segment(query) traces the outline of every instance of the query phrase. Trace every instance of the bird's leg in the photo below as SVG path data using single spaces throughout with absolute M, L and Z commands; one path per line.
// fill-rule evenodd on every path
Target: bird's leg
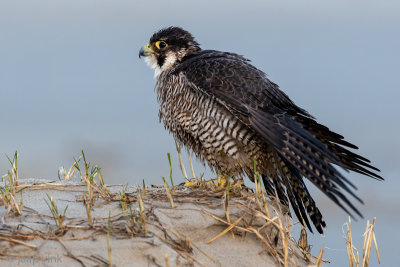
M 185 181 L 184 185 L 187 186 L 195 186 L 197 183 L 189 180 L 183 163 L 182 158 L 181 151 L 182 145 L 175 141 L 177 153 L 178 155 L 178 159 L 181 171 L 185 179 Z M 191 160 L 189 150 L 188 153 L 189 161 L 193 177 L 194 177 L 194 172 Z
M 187 149 L 187 153 L 190 167 L 191 171 L 192 179 L 190 180 L 186 180 L 185 185 L 186 186 L 194 186 L 198 184 L 198 182 L 195 175 L 194 169 L 192 164 L 191 155 L 189 149 Z
M 184 165 L 182 159 L 181 155 L 181 151 L 182 145 L 177 143 L 176 141 L 175 141 L 177 153 L 178 155 L 178 159 L 181 171 L 185 179 L 185 181 L 188 181 L 188 179 Z
M 192 178 L 196 178 L 194 170 L 192 163 L 191 156 L 189 149 L 187 149 L 188 158 L 191 171 L 192 177 Z

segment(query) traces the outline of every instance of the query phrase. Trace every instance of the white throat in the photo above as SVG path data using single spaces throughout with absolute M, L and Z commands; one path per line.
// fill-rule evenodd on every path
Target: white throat
M 173 66 L 177 60 L 175 53 L 171 52 L 169 52 L 166 56 L 165 60 L 162 66 L 160 67 L 158 64 L 156 56 L 153 54 L 145 58 L 145 60 L 150 67 L 154 69 L 155 73 L 153 77 L 157 79 L 162 72 L 169 69 L 173 67 Z

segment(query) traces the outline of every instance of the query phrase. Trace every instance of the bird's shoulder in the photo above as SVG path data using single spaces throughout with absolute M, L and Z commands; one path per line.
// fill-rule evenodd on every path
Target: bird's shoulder
M 245 113 L 249 108 L 254 109 L 278 109 L 284 112 L 288 110 L 295 110 L 295 112 L 310 116 L 306 111 L 296 106 L 284 92 L 280 90 L 278 85 L 269 80 L 264 72 L 260 70 L 251 64 L 250 60 L 238 54 L 213 50 L 203 50 L 198 53 L 190 55 L 183 59 L 174 69 L 171 73 L 175 75 L 182 75 L 190 83 L 200 90 L 215 97 L 229 107 Z
M 250 64 L 250 60 L 238 54 L 229 52 L 224 52 L 213 50 L 202 50 L 200 52 L 186 56 L 182 60 L 174 69 L 173 73 L 180 73 L 182 72 L 194 79 L 204 77 L 210 80 L 219 78 L 225 80 L 234 79 L 240 79 L 244 77 L 251 78 L 258 81 L 266 78 L 265 74 Z M 233 78 L 232 74 L 236 74 Z

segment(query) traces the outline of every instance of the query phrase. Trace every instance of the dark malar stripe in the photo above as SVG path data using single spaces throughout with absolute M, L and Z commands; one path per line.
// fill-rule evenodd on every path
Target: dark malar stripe
M 161 69 L 161 67 L 162 67 L 165 61 L 165 56 L 162 55 L 158 57 L 157 59 L 157 63 Z

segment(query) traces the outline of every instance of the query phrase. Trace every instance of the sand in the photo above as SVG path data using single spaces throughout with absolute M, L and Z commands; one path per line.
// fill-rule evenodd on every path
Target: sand
M 224 231 L 229 225 L 225 208 L 224 190 L 218 190 L 206 186 L 195 188 L 176 186 L 171 194 L 174 201 L 173 209 L 164 187 L 147 187 L 141 194 L 144 208 L 140 212 L 136 186 L 107 185 L 106 196 L 93 189 L 93 202 L 90 209 L 90 220 L 82 197 L 88 194 L 88 186 L 80 181 L 52 181 L 28 179 L 19 181 L 16 194 L 20 202 L 20 190 L 22 189 L 23 208 L 22 215 L 16 215 L 10 210 L 6 217 L 7 209 L 0 201 L 0 266 L 108 266 L 111 258 L 113 266 L 281 266 L 285 263 L 284 249 L 282 249 L 282 237 L 273 225 L 280 217 L 283 226 L 287 229 L 287 216 L 283 216 L 279 207 L 273 202 L 266 203 L 273 222 L 268 223 L 255 200 L 255 194 L 244 190 L 232 191 L 229 195 L 228 209 L 230 222 L 233 223 L 238 220 L 237 227 L 208 244 L 208 241 Z M 289 236 L 286 240 L 288 244 L 288 253 L 286 260 L 288 266 L 310 266 L 310 260 Z M 51 196 L 60 214 L 68 206 L 62 223 L 55 221 L 51 213 L 48 196 Z M 109 233 L 109 246 L 106 240 Z M 126 210 L 121 208 L 126 205 Z

